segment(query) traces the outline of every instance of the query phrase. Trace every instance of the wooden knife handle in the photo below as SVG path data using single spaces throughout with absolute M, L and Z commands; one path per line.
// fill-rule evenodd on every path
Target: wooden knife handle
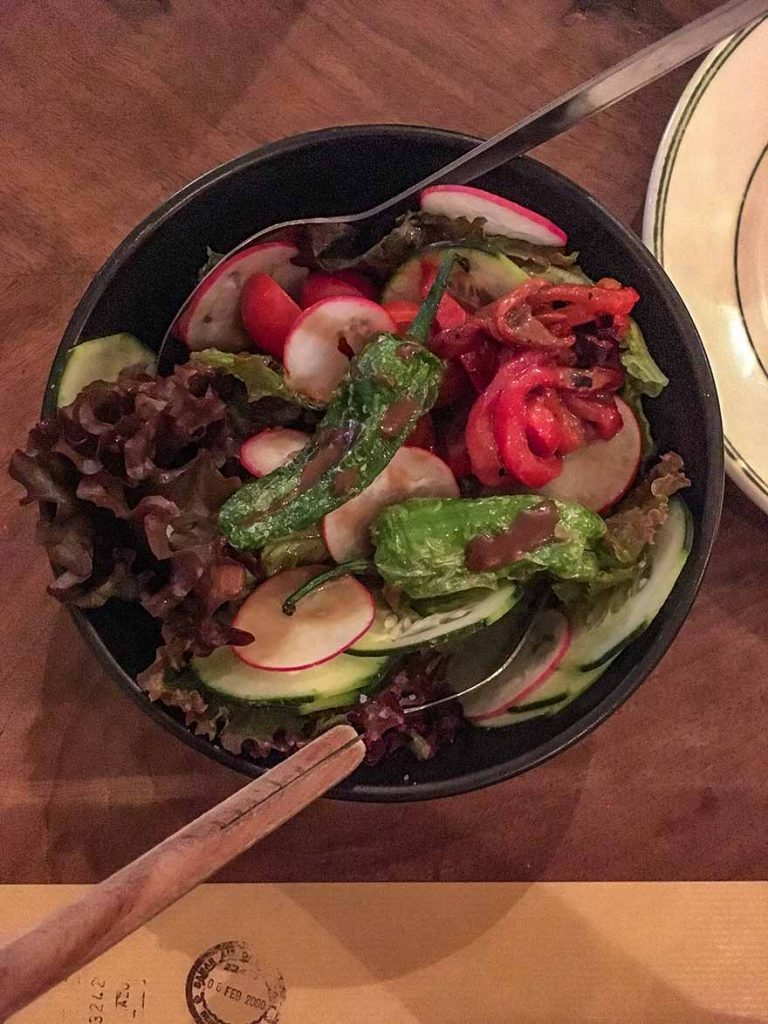
M 365 748 L 356 731 L 349 725 L 337 725 L 113 875 L 85 892 L 78 900 L 51 915 L 36 927 L 0 948 L 0 1022 L 23 1007 L 157 915 L 250 846 L 280 826 L 351 773 L 361 763 Z

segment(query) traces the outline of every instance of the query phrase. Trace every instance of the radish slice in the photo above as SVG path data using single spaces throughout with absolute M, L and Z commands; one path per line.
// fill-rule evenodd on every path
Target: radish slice
M 395 324 L 387 312 L 375 302 L 358 296 L 335 296 L 317 302 L 301 314 L 287 337 L 283 357 L 288 386 L 319 403 L 328 403 L 347 370 L 351 356 L 357 353 L 372 335 L 382 332 L 394 332 Z
M 616 404 L 623 421 L 623 426 L 611 440 L 594 440 L 564 458 L 560 475 L 537 492 L 554 498 L 573 501 L 595 511 L 602 512 L 620 500 L 631 486 L 638 472 L 642 451 L 642 436 L 636 416 L 627 403 L 617 396 Z
M 474 187 L 457 185 L 436 185 L 424 190 L 421 195 L 421 209 L 426 213 L 446 216 L 452 219 L 463 217 L 471 221 L 480 217 L 485 219 L 484 233 L 503 235 L 538 245 L 562 247 L 567 244 L 567 235 L 563 230 L 542 215 L 512 201 Z
M 370 538 L 370 526 L 381 509 L 414 497 L 459 497 L 459 490 L 455 477 L 444 461 L 430 452 L 417 448 L 401 448 L 386 467 L 364 491 L 324 517 L 322 525 L 323 538 L 332 557 L 339 562 L 368 555 L 373 550 Z
M 375 613 L 375 603 L 368 589 L 354 577 L 348 576 L 327 583 L 300 601 L 293 615 L 289 616 L 282 611 L 283 602 L 303 584 L 328 567 L 322 566 L 308 566 L 280 573 L 258 586 L 242 605 L 234 620 L 234 627 L 252 633 L 254 640 L 249 645 L 232 647 L 233 652 L 246 663 L 258 668 L 275 671 L 294 671 L 311 667 L 329 660 L 349 647 L 371 627 Z
M 299 253 L 294 245 L 283 242 L 271 242 L 250 247 L 219 263 L 198 285 L 186 301 L 171 328 L 173 335 L 194 351 L 212 347 L 227 351 L 239 351 L 250 347 L 251 343 L 242 323 L 240 312 L 240 295 L 245 281 L 255 273 L 266 273 L 273 277 L 292 297 L 296 297 L 309 270 L 289 262 Z
M 263 430 L 249 438 L 240 446 L 239 459 L 244 468 L 255 477 L 265 476 L 286 463 L 309 442 L 309 437 L 305 432 L 282 427 L 277 427 Z
M 461 699 L 464 712 L 470 721 L 481 722 L 503 714 L 510 709 L 525 702 L 535 701 L 535 694 L 547 681 L 558 668 L 570 647 L 572 634 L 568 618 L 558 609 L 548 609 L 540 613 L 525 646 L 515 660 L 515 669 L 512 675 L 503 676 L 498 682 L 491 682 Z

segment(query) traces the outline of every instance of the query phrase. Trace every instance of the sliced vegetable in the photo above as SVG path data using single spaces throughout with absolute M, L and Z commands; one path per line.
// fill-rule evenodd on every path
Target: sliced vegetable
M 426 336 L 452 263 L 449 257 L 423 307 L 426 318 L 418 317 L 407 340 L 383 333 L 370 342 L 355 359 L 310 444 L 283 467 L 240 488 L 221 508 L 218 525 L 230 544 L 239 549 L 257 549 L 272 538 L 306 528 L 360 492 L 384 469 L 421 417 L 434 403 L 444 364 L 416 340 L 422 327 Z
M 240 299 L 240 308 L 243 325 L 251 339 L 261 348 L 276 358 L 282 358 L 286 337 L 301 313 L 300 308 L 274 278 L 264 273 L 257 273 L 248 278 L 243 286 Z
M 244 468 L 255 477 L 265 476 L 286 463 L 310 441 L 309 435 L 301 431 L 283 427 L 276 427 L 263 430 L 249 438 L 240 446 L 239 459 Z
M 467 450 L 472 471 L 483 484 L 490 487 L 498 486 L 502 481 L 504 472 L 495 436 L 493 416 L 496 400 L 502 389 L 508 383 L 520 376 L 531 366 L 540 363 L 544 357 L 543 353 L 525 352 L 508 363 L 500 370 L 472 407 L 467 421 L 465 437 Z
M 670 499 L 666 520 L 659 529 L 652 545 L 648 548 L 649 564 L 647 573 L 634 592 L 620 607 L 604 616 L 599 623 L 575 633 L 568 664 L 577 665 L 580 672 L 586 673 L 595 668 L 604 668 L 622 651 L 627 644 L 646 629 L 657 615 L 672 589 L 690 553 L 692 537 L 692 519 L 686 504 L 677 496 Z
M 452 219 L 463 218 L 471 222 L 477 218 L 484 219 L 483 231 L 490 235 L 503 235 L 537 245 L 559 247 L 567 244 L 567 234 L 544 216 L 510 200 L 471 186 L 453 185 L 437 185 L 424 190 L 421 195 L 421 210 L 429 214 L 446 216 Z
M 563 661 L 571 644 L 571 627 L 565 614 L 557 609 L 546 609 L 538 615 L 522 649 L 515 658 L 512 671 L 466 695 L 460 700 L 465 713 L 473 724 L 481 724 L 520 705 L 541 700 L 541 690 Z
M 349 654 L 368 657 L 380 657 L 385 655 L 400 654 L 463 639 L 478 630 L 491 625 L 508 612 L 517 602 L 519 590 L 515 585 L 506 584 L 491 592 L 482 592 L 479 597 L 468 595 L 464 603 L 455 604 L 449 609 L 422 617 L 418 617 L 396 612 L 383 603 L 378 604 L 374 621 L 370 629 L 349 648 Z
M 307 308 L 324 299 L 337 296 L 355 296 L 369 299 L 375 301 L 377 297 L 377 292 L 372 282 L 361 273 L 350 270 L 341 270 L 333 274 L 321 273 L 312 273 L 306 278 L 301 291 L 300 304 L 302 308 Z
M 672 498 L 669 507 L 669 514 L 650 549 L 648 571 L 639 586 L 596 624 L 573 627 L 571 644 L 560 664 L 542 687 L 517 702 L 505 713 L 481 720 L 477 724 L 494 727 L 516 724 L 530 717 L 555 714 L 563 709 L 597 680 L 621 652 L 650 626 L 672 591 L 690 552 L 692 533 L 690 512 L 680 498 Z
M 234 352 L 249 348 L 249 338 L 243 325 L 240 313 L 240 301 L 242 288 L 248 278 L 257 273 L 269 274 L 291 295 L 296 295 L 308 271 L 290 262 L 298 253 L 296 246 L 283 242 L 270 242 L 249 247 L 218 263 L 197 286 L 182 307 L 171 327 L 172 334 L 194 351 L 211 348 Z
M 56 401 L 59 408 L 69 406 L 87 385 L 97 380 L 116 382 L 121 371 L 133 366 L 143 367 L 150 375 L 156 370 L 156 354 L 132 335 L 124 332 L 79 343 L 70 350 L 58 386 Z
M 467 308 L 476 309 L 501 296 L 528 280 L 528 275 L 504 255 L 473 248 L 455 247 L 451 250 L 456 253 L 458 258 L 451 277 L 449 293 Z M 424 251 L 411 259 L 398 270 L 386 285 L 382 297 L 382 303 L 390 303 L 398 300 L 417 301 L 421 298 L 425 269 L 439 264 L 442 254 L 446 251 L 444 246 L 435 246 Z
M 199 657 L 192 660 L 190 668 L 206 689 L 234 701 L 261 706 L 290 706 L 297 714 L 309 714 L 326 707 L 344 706 L 355 701 L 359 693 L 370 689 L 380 682 L 388 665 L 388 658 L 355 659 L 343 653 L 319 666 L 288 672 L 277 672 L 265 670 L 247 664 L 228 647 L 220 647 L 207 657 Z
M 348 648 L 371 626 L 375 611 L 373 598 L 365 586 L 352 576 L 346 576 L 328 583 L 308 596 L 298 604 L 295 613 L 289 616 L 283 612 L 283 604 L 288 597 L 325 567 L 311 566 L 291 570 L 272 577 L 257 587 L 241 606 L 234 620 L 235 628 L 252 634 L 252 643 L 232 648 L 239 659 L 254 667 L 277 672 L 294 671 L 322 664 Z
M 346 381 L 330 405 L 311 442 L 287 464 L 263 478 L 244 485 L 223 506 L 218 520 L 227 540 L 236 548 L 259 549 L 268 539 L 310 526 L 363 490 L 382 471 L 435 398 L 443 364 L 424 348 L 389 335 L 382 335 L 367 346 L 356 360 Z
M 527 578 L 534 572 L 545 571 L 558 578 L 591 580 L 597 573 L 598 565 L 593 546 L 606 530 L 602 519 L 594 513 L 575 504 L 528 495 L 507 495 L 473 499 L 414 499 L 383 509 L 372 524 L 376 568 L 387 584 L 417 600 L 477 588 L 495 589 L 501 582 Z
M 553 409 L 552 398 L 557 396 L 552 391 L 547 389 L 526 400 L 525 425 L 528 444 L 535 455 L 547 458 L 555 454 L 562 443 L 562 433 L 558 419 Z
M 529 397 L 537 390 L 568 390 L 583 395 L 615 389 L 621 385 L 624 377 L 622 371 L 601 367 L 580 370 L 544 362 L 545 352 L 533 350 L 525 352 L 504 364 L 481 397 L 470 415 L 467 428 L 467 443 L 475 474 L 485 485 L 497 487 L 505 473 L 529 488 L 539 489 L 559 474 L 562 461 L 554 455 L 540 456 L 530 446 L 527 429 Z
M 370 537 L 370 525 L 383 508 L 413 497 L 459 497 L 458 486 L 451 470 L 440 458 L 424 449 L 403 447 L 397 452 L 387 466 L 365 490 L 323 518 L 322 534 L 331 555 L 338 563 L 370 554 L 373 548 Z
M 621 499 L 634 482 L 640 465 L 642 449 L 642 437 L 637 419 L 629 406 L 620 397 L 615 400 L 623 426 L 609 441 L 595 439 L 563 459 L 560 475 L 540 489 L 540 493 L 564 500 L 572 501 L 599 512 L 603 512 Z
M 303 312 L 295 323 L 286 341 L 283 356 L 288 385 L 293 389 L 320 403 L 329 402 L 349 367 L 350 359 L 357 354 L 371 337 L 379 333 L 394 332 L 395 324 L 383 308 L 370 300 L 355 296 L 339 296 L 322 300 Z
M 614 397 L 610 395 L 583 396 L 575 392 L 562 392 L 560 396 L 561 400 L 570 411 L 585 423 L 591 425 L 600 440 L 608 441 L 621 430 L 623 421 Z

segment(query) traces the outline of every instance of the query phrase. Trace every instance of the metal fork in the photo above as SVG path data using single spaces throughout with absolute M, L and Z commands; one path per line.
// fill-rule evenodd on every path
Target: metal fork
M 581 121 L 621 100 L 706 51 L 720 41 L 768 12 L 768 0 L 732 0 L 643 49 L 541 108 L 390 199 L 360 213 L 291 220 L 263 229 L 243 241 L 227 255 L 232 255 L 243 248 L 277 235 L 297 239 L 309 228 L 323 228 L 332 240 L 327 252 L 348 259 L 361 255 L 390 229 L 396 217 L 406 211 L 424 188 L 438 184 L 466 184 L 562 133 Z
M 430 709 L 459 699 L 477 691 L 494 681 L 500 682 L 518 670 L 517 660 L 530 638 L 540 613 L 546 607 L 548 600 L 547 590 L 537 591 L 529 601 L 525 613 L 525 625 L 517 640 L 499 665 L 481 679 L 461 689 L 431 701 L 416 705 L 406 705 L 401 707 L 405 715 L 420 713 Z M 520 623 L 520 611 L 516 609 L 507 615 L 501 622 L 514 615 L 514 622 Z

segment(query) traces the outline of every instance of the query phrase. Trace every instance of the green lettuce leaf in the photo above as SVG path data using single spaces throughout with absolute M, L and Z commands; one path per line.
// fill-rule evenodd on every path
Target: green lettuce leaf
M 640 383 L 633 378 L 627 377 L 621 392 L 621 397 L 632 409 L 637 419 L 641 435 L 641 462 L 644 464 L 656 454 L 656 446 L 652 434 L 650 424 L 645 413 L 643 402 L 643 396 Z
M 349 259 L 342 256 L 347 230 L 344 226 L 329 233 L 327 226 L 319 226 L 311 236 L 312 259 L 324 269 L 328 271 L 351 268 L 365 268 L 386 277 L 419 251 L 429 245 L 439 242 L 452 242 L 502 253 L 512 259 L 528 272 L 544 276 L 554 271 L 553 280 L 571 283 L 589 283 L 587 279 L 575 265 L 578 258 L 578 253 L 566 254 L 563 249 L 536 245 L 501 235 L 486 234 L 484 230 L 485 219 L 451 218 L 419 212 L 412 212 L 403 216 L 389 233 L 362 256 Z
M 313 527 L 269 541 L 260 551 L 260 565 L 266 576 L 272 576 L 289 569 L 305 565 L 317 564 L 329 561 L 329 553 L 317 527 Z
M 612 514 L 605 520 L 606 530 L 601 546 L 603 562 L 610 567 L 621 567 L 634 564 L 639 560 L 648 545 L 653 543 L 657 531 L 667 517 L 670 497 L 678 491 L 688 486 L 690 482 L 685 475 L 683 461 L 677 453 L 666 453 L 646 476 L 635 486 Z
M 635 393 L 653 397 L 657 397 L 669 383 L 668 379 L 658 366 L 650 354 L 643 335 L 635 321 L 630 321 L 630 329 L 622 340 L 621 361 L 627 374 L 632 379 L 631 383 Z
M 279 398 L 309 408 L 319 408 L 316 403 L 289 388 L 277 363 L 265 355 L 227 352 L 214 349 L 207 349 L 191 353 L 191 363 L 210 367 L 222 373 L 229 374 L 236 377 L 245 384 L 249 401 L 253 402 L 265 397 Z
M 221 711 L 215 699 L 210 706 L 206 695 L 203 694 L 196 675 L 189 668 L 175 669 L 169 668 L 166 650 L 160 647 L 154 662 L 137 676 L 137 683 L 152 701 L 160 701 L 166 706 L 179 708 L 184 716 L 185 724 L 189 727 L 193 727 L 196 734 L 204 735 L 211 739 L 216 737 L 220 724 Z
M 324 720 L 319 716 L 301 717 L 288 708 L 255 706 L 228 700 L 206 688 L 189 666 L 177 670 L 168 666 L 166 652 L 161 647 L 154 663 L 137 677 L 137 682 L 152 701 L 159 701 L 168 707 L 175 707 L 182 711 L 186 725 L 194 728 L 195 733 L 220 742 L 223 747 L 236 754 L 244 752 L 263 758 L 273 751 L 284 753 L 301 745 L 321 732 Z
M 597 575 L 599 568 L 594 546 L 606 528 L 598 515 L 573 503 L 555 501 L 559 516 L 555 539 L 539 546 L 514 563 L 493 572 L 471 572 L 466 565 L 467 546 L 475 537 L 502 532 L 512 524 L 519 513 L 542 502 L 541 496 L 511 495 L 472 499 L 415 499 L 383 509 L 374 522 L 372 532 L 376 548 L 375 564 L 385 583 L 417 600 L 477 588 L 493 589 L 502 581 L 526 578 L 543 570 L 556 577 L 590 580 Z
M 314 720 L 299 716 L 288 709 L 275 707 L 256 707 L 232 702 L 225 710 L 219 740 L 224 748 L 237 755 L 250 750 L 256 757 L 265 756 L 273 750 L 283 752 L 301 745 L 313 737 L 316 725 Z

